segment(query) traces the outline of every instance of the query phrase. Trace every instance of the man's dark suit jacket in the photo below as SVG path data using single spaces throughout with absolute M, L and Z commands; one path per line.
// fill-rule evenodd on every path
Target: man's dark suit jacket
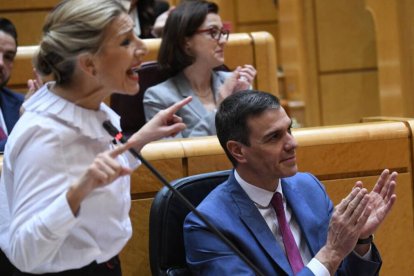
M 19 111 L 22 104 L 24 100 L 24 96 L 20 94 L 14 92 L 4 87 L 0 91 L 0 105 L 3 116 L 9 135 L 20 116 Z M 7 141 L 7 138 L 0 140 L 0 152 L 3 152 L 5 145 Z
M 211 192 L 197 208 L 203 215 L 229 238 L 261 271 L 265 275 L 294 275 L 283 249 L 280 247 L 267 224 L 255 205 L 238 183 L 232 173 L 228 180 Z M 313 257 L 326 244 L 329 223 L 333 210 L 333 205 L 323 186 L 313 175 L 306 173 L 299 173 L 295 175 L 281 180 L 282 189 L 288 205 L 289 204 Z M 184 224 L 184 236 L 187 262 L 194 275 L 254 275 L 253 271 L 225 244 L 217 236 L 210 232 L 203 222 L 191 212 L 187 217 Z M 353 253 L 348 254 L 335 275 L 377 275 L 381 265 L 381 259 L 377 250 L 373 244 L 372 249 L 372 261 L 364 261 Z M 306 267 L 296 275 L 314 275 Z

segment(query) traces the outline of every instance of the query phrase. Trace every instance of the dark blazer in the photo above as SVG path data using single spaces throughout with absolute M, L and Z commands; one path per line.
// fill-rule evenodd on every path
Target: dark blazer
M 0 92 L 0 105 L 5 122 L 9 135 L 20 116 L 19 111 L 22 104 L 24 100 L 24 96 L 20 94 L 14 92 L 7 88 L 3 87 Z M 3 152 L 5 145 L 7 141 L 7 138 L 0 140 L 0 151 Z
M 176 114 L 181 117 L 186 125 L 186 128 L 175 137 L 189 137 L 215 135 L 216 133 L 215 122 L 215 111 L 207 111 L 192 89 L 190 84 L 182 71 L 176 75 L 161 83 L 155 86 L 148 88 L 145 92 L 143 101 L 145 114 L 147 121 L 153 117 L 161 110 L 165 109 L 188 96 L 192 96 L 193 98 L 191 102 L 179 110 Z M 213 71 L 212 74 L 212 90 L 217 98 L 219 87 L 224 83 L 225 79 L 231 75 L 231 72 Z
M 220 230 L 259 268 L 264 275 L 293 275 L 286 256 L 283 250 L 279 245 L 257 208 L 234 178 L 234 172 L 228 180 L 211 192 L 197 208 L 203 214 Z M 297 221 L 306 240 L 313 257 L 326 243 L 329 221 L 334 208 L 323 186 L 313 175 L 305 173 L 298 173 L 294 176 L 282 179 L 281 183 L 284 195 Z M 254 275 L 253 271 L 227 246 L 218 238 L 208 230 L 206 226 L 191 212 L 184 221 L 184 234 L 187 262 L 194 275 Z M 381 265 L 381 259 L 376 248 L 372 245 L 373 261 L 365 261 L 352 253 L 343 261 L 336 275 L 377 275 Z M 309 269 L 305 267 L 298 275 L 313 275 Z

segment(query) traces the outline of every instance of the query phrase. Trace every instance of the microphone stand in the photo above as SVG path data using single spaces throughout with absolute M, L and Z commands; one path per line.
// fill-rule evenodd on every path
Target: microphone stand
M 185 197 L 168 182 L 155 168 L 134 149 L 130 148 L 129 151 L 132 155 L 141 161 L 156 177 L 161 183 L 165 186 L 185 204 L 199 219 L 203 221 L 210 230 L 214 233 L 227 245 L 254 271 L 257 275 L 264 276 L 264 274 L 238 249 L 234 243 L 233 243 L 222 233 L 201 214 L 189 200 Z M 103 122 L 104 129 L 113 137 L 118 141 L 122 143 L 126 143 L 127 139 L 123 135 L 109 120 Z

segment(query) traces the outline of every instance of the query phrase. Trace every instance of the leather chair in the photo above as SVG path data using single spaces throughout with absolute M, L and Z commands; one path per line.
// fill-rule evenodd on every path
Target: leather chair
M 183 223 L 186 216 L 190 211 L 180 200 L 175 194 L 165 187 L 157 193 L 152 204 L 150 212 L 149 237 L 149 245 L 150 263 L 152 274 L 154 276 L 169 275 L 167 276 L 184 275 L 191 275 L 186 265 L 185 252 L 183 238 Z M 171 185 L 184 195 L 195 207 L 216 187 L 225 181 L 229 176 L 232 170 L 221 171 L 190 176 L 173 181 Z

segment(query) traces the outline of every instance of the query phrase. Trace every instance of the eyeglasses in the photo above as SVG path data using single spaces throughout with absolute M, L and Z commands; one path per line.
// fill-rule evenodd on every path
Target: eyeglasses
M 211 37 L 213 39 L 219 42 L 223 36 L 226 41 L 228 40 L 230 31 L 226 29 L 220 29 L 216 27 L 211 27 L 207 29 L 202 29 L 198 30 L 195 32 L 196 34 L 203 33 L 208 33 Z

